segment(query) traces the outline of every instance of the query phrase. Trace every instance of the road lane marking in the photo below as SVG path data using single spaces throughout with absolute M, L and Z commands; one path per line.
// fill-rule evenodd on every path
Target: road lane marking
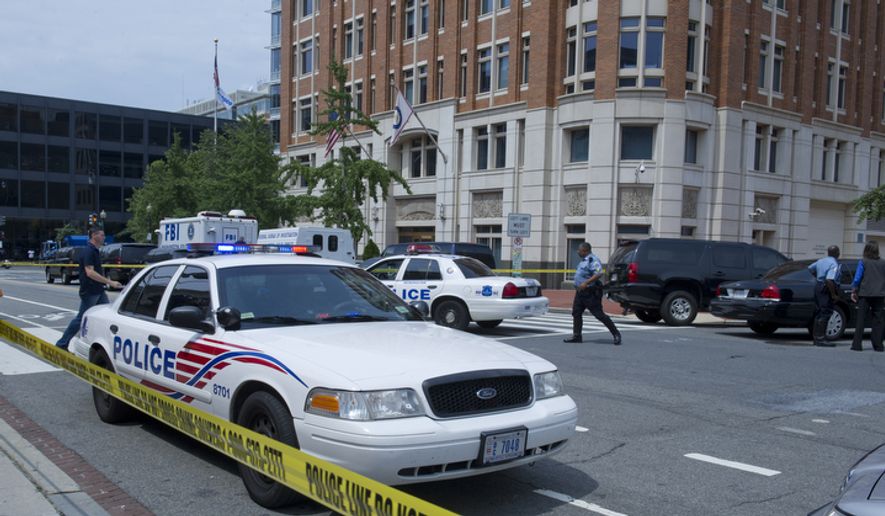
M 777 429 L 786 432 L 809 436 L 815 436 L 818 435 L 814 432 L 795 428 L 789 427 L 777 427 Z
M 49 327 L 38 323 L 31 319 L 26 319 L 8 314 L 0 312 L 0 316 L 7 318 L 13 319 L 29 325 L 37 326 L 43 328 L 47 328 Z
M 869 418 L 870 416 L 869 415 L 853 412 L 841 411 L 837 411 L 836 413 L 848 415 L 858 417 L 865 418 Z
M 703 454 L 693 453 L 683 455 L 687 458 L 731 468 L 766 476 L 771 476 L 780 475 L 780 471 L 773 470 L 748 464 L 722 459 Z
M 568 495 L 544 489 L 536 489 L 534 492 L 543 496 L 567 503 L 573 506 L 577 507 L 599 514 L 606 516 L 627 516 L 626 514 L 613 511 L 600 506 L 596 504 L 586 502 L 582 500 L 576 499 Z
M 588 430 L 590 429 L 582 426 L 576 426 L 575 429 L 576 432 L 580 432 L 582 433 L 590 431 Z
M 812 419 L 812 422 L 817 423 L 823 424 L 827 424 L 831 422 L 829 420 L 821 419 Z
M 27 303 L 35 305 L 54 309 L 66 312 L 71 312 L 75 313 L 78 311 L 71 309 L 48 304 L 33 301 L 29 300 L 6 295 L 4 295 L 3 298 L 15 301 Z

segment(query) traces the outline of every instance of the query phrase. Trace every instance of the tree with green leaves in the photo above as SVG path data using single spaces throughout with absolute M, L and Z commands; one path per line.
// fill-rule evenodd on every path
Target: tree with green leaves
M 853 202 L 853 207 L 858 216 L 859 221 L 869 220 L 872 221 L 877 221 L 881 219 L 885 216 L 885 184 L 868 192 Z
M 328 66 L 334 82 L 332 87 L 322 92 L 327 107 L 318 114 L 325 121 L 315 124 L 310 134 L 325 136 L 334 130 L 342 135 L 340 157 L 329 160 L 319 167 L 311 167 L 298 163 L 294 164 L 296 173 L 302 177 L 307 185 L 307 194 L 294 197 L 293 206 L 297 214 L 315 220 L 321 220 L 327 227 L 336 226 L 350 231 L 356 243 L 364 236 L 373 234 L 361 209 L 370 197 L 376 204 L 380 198 L 385 200 L 393 183 L 399 183 L 411 194 L 409 186 L 401 174 L 372 159 L 360 159 L 359 153 L 344 144 L 348 136 L 353 137 L 350 126 L 363 126 L 379 135 L 378 123 L 353 106 L 351 94 L 346 91 L 347 69 L 334 60 Z

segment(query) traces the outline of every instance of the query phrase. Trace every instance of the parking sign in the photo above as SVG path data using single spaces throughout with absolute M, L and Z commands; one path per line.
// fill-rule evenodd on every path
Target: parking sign
M 514 237 L 529 238 L 531 231 L 531 214 L 511 213 L 508 216 L 507 235 L 510 237 Z

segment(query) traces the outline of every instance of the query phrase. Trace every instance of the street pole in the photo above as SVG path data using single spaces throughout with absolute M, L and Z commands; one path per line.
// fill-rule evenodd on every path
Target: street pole
M 217 56 L 218 38 L 214 38 L 214 56 L 215 56 L 214 62 L 215 64 L 213 84 L 214 88 L 213 95 L 213 120 L 214 140 L 214 144 L 217 144 L 217 135 L 218 131 L 217 114 L 218 92 L 218 86 L 217 82 L 218 78 L 217 73 Z

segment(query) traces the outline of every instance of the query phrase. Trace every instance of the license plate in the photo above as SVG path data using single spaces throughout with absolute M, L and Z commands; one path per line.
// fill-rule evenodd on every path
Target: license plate
M 481 442 L 482 446 L 482 464 L 486 465 L 504 462 L 522 457 L 525 451 L 525 445 L 527 433 L 527 429 L 521 429 L 517 430 L 495 433 L 483 434 Z
M 731 297 L 738 298 L 746 298 L 748 294 L 748 290 L 746 289 L 729 289 L 730 295 Z
M 537 294 L 537 287 L 526 287 L 526 295 L 529 296 L 536 296 Z

